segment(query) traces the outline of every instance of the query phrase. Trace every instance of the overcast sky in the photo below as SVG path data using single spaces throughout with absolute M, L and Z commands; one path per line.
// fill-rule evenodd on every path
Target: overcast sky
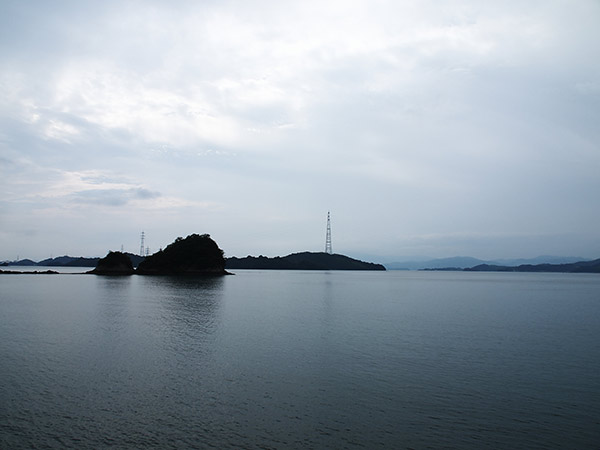
M 596 0 L 328 1 L 2 1 L 0 5 L 0 260 L 57 256 L 104 256 L 109 249 L 139 252 L 141 230 L 151 253 L 190 233 L 209 233 L 228 256 L 274 255 L 324 250 L 327 210 L 331 210 L 333 251 L 385 263 L 414 256 L 442 257 L 464 255 L 485 258 L 531 257 L 546 254 L 600 258 L 600 2 Z

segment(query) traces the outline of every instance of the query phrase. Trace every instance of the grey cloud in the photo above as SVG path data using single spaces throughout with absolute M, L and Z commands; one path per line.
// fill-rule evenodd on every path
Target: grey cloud
M 160 197 L 160 193 L 151 191 L 144 188 L 133 188 L 129 189 L 94 189 L 77 192 L 73 194 L 73 201 L 76 203 L 94 205 L 98 205 L 118 207 L 128 205 L 133 199 L 148 200 Z
M 96 205 L 113 206 L 125 206 L 130 200 L 130 196 L 126 190 L 110 189 L 106 190 L 89 190 L 78 192 L 73 194 L 73 200 L 75 203 Z
M 128 191 L 131 193 L 137 198 L 144 199 L 152 199 L 160 197 L 162 195 L 158 192 L 157 192 L 142 188 L 138 188 Z

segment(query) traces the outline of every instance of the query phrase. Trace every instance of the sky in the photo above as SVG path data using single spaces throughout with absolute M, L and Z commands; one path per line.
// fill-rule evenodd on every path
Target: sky
M 191 233 L 209 233 L 228 256 L 286 255 L 296 251 L 324 251 L 327 214 L 330 210 L 333 252 L 382 263 L 417 257 L 527 258 L 545 254 L 600 258 L 600 2 L 596 0 L 484 1 L 479 0 L 251 1 L 1 1 L 0 6 L 0 261 L 27 257 L 36 261 L 53 256 L 103 256 L 111 249 L 139 253 L 142 230 L 150 254 Z

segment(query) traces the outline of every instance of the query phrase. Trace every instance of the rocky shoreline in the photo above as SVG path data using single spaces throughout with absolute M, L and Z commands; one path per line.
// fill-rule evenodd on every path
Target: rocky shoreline
M 59 272 L 51 270 L 41 271 L 22 271 L 4 270 L 0 270 L 0 274 L 59 274 Z

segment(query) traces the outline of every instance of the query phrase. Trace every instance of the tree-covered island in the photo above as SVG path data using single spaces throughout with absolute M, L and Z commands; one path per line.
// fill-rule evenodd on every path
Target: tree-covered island
M 225 270 L 225 263 L 224 252 L 220 249 L 215 241 L 207 234 L 193 234 L 183 238 L 179 237 L 171 244 L 150 256 L 140 263 L 136 270 L 137 274 L 147 275 L 180 274 L 199 274 L 222 275 L 229 274 Z
M 257 269 L 280 270 L 369 270 L 386 271 L 385 267 L 380 264 L 366 262 L 354 259 L 344 255 L 321 252 L 300 252 L 281 257 L 277 257 L 271 258 L 263 256 L 256 257 L 250 256 L 242 258 L 231 257 L 226 259 L 226 269 Z
M 209 234 L 192 234 L 185 238 L 179 237 L 171 244 L 152 255 L 148 256 L 134 269 L 131 259 L 127 254 L 119 252 L 109 252 L 105 258 L 100 259 L 96 268 L 88 273 L 102 275 L 130 275 L 134 274 L 149 275 L 168 275 L 189 274 L 222 275 L 229 274 L 225 270 L 225 261 L 223 252 Z

